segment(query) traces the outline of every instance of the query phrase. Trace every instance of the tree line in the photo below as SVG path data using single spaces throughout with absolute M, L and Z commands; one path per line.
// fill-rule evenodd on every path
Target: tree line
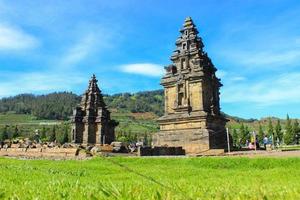
M 0 141 L 11 140 L 11 141 L 16 140 L 22 139 L 27 137 L 31 140 L 38 140 L 42 142 L 57 142 L 63 144 L 71 141 L 70 134 L 70 124 L 64 123 L 60 125 L 47 126 L 43 126 L 40 131 L 39 129 L 38 136 L 38 138 L 36 138 L 37 134 L 31 133 L 27 136 L 18 125 L 5 125 L 0 132 Z
M 287 115 L 286 122 L 284 128 L 279 118 L 277 120 L 275 125 L 269 117 L 267 129 L 263 131 L 263 127 L 260 122 L 259 125 L 258 130 L 257 130 L 250 131 L 248 126 L 247 126 L 243 123 L 242 122 L 239 128 L 230 128 L 230 132 L 232 137 L 233 145 L 235 147 L 239 148 L 243 146 L 248 142 L 246 141 L 253 142 L 254 142 L 254 138 L 253 131 L 254 131 L 258 142 L 262 143 L 264 137 L 272 138 L 272 140 L 273 144 L 278 145 L 286 144 L 288 145 L 295 144 L 299 144 L 300 134 L 300 127 L 299 123 L 297 119 L 293 120 L 290 119 L 289 115 Z
M 57 93 L 53 93 L 45 95 L 21 94 L 13 97 L 3 98 L 0 101 L 0 113 L 14 112 L 18 114 L 30 114 L 35 116 L 39 119 L 62 120 L 68 120 L 72 114 L 73 109 L 77 106 L 80 102 L 81 97 L 73 93 L 67 92 L 61 92 Z M 158 90 L 154 91 L 140 92 L 133 94 L 127 93 L 123 93 L 112 95 L 104 95 L 104 100 L 108 107 L 112 109 L 117 109 L 124 112 L 152 112 L 160 116 L 163 114 L 164 101 L 163 100 L 163 90 Z

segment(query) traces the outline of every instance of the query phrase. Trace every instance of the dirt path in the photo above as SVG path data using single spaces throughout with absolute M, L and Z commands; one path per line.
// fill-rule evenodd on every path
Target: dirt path
M 259 150 L 261 151 L 242 151 L 232 152 L 226 155 L 229 156 L 233 156 L 248 157 L 252 158 L 257 157 L 299 157 L 300 159 L 300 151 L 263 151 Z

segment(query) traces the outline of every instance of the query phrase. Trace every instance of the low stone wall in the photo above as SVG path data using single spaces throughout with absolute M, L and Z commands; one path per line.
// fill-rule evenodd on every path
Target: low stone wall
M 1 149 L 0 150 L 0 156 L 17 157 L 39 158 L 45 158 L 62 159 L 83 158 L 87 157 L 88 156 L 85 151 L 80 149 L 74 148 L 9 148 L 5 149 L 3 148 Z
M 138 150 L 138 155 L 141 156 L 165 156 L 169 155 L 172 156 L 185 155 L 185 150 L 181 147 L 147 147 L 140 147 Z

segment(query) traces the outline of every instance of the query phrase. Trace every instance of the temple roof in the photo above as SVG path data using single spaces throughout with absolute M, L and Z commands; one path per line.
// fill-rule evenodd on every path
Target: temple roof
M 204 54 L 203 48 L 204 46 L 201 37 L 198 36 L 198 31 L 191 17 L 187 17 L 184 22 L 183 26 L 180 31 L 180 35 L 177 39 L 175 45 L 176 43 L 176 50 L 175 48 L 173 55 L 172 53 L 171 59 L 173 62 L 181 57 L 185 57 L 188 55 L 193 55 L 197 54 L 200 56 Z
M 98 110 L 98 108 L 106 108 L 106 105 L 103 99 L 103 95 L 102 95 L 97 83 L 98 81 L 96 78 L 95 74 L 93 74 L 93 75 L 89 81 L 89 85 L 88 88 L 82 96 L 82 99 L 80 105 L 81 106 L 83 110 L 91 109 L 96 110 Z

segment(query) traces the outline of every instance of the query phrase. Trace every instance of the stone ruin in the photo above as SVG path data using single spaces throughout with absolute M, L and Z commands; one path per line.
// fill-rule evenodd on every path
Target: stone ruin
M 198 31 L 191 18 L 189 17 L 185 19 L 183 27 L 180 31 L 180 35 L 176 41 L 176 48 L 171 57 L 172 64 L 166 67 L 166 74 L 161 80 L 161 84 L 164 88 L 165 100 L 165 114 L 158 121 L 160 125 L 160 132 L 153 136 L 153 147 L 182 147 L 187 154 L 201 154 L 205 152 L 218 149 L 222 151 L 226 148 L 226 132 L 225 125 L 227 121 L 224 116 L 220 113 L 220 107 L 219 90 L 222 85 L 216 75 L 216 69 L 211 60 L 203 49 L 202 39 L 198 35 Z
M 72 120 L 72 139 L 73 143 L 87 145 L 98 145 L 111 144 L 115 139 L 115 134 L 114 130 L 118 123 L 110 118 L 110 113 L 107 108 L 100 90 L 97 84 L 97 80 L 94 74 L 89 82 L 88 88 L 82 96 L 81 104 L 74 110 Z

